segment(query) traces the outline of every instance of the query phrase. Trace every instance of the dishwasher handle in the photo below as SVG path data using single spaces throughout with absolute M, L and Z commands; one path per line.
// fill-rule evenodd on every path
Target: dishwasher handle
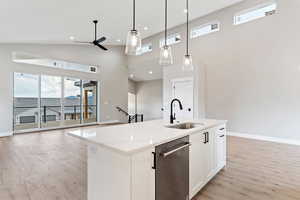
M 174 153 L 178 151 L 187 147 L 191 146 L 191 144 L 189 143 L 187 143 L 177 148 L 162 154 L 164 158 L 165 158 Z

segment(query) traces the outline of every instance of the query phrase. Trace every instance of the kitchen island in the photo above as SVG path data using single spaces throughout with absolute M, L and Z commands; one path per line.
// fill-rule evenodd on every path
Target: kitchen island
M 162 180 L 162 172 L 166 171 L 171 172 L 163 181 L 179 174 L 186 176 L 186 185 L 181 177 L 173 180 L 179 179 L 179 184 L 183 184 L 189 188 L 185 199 L 192 198 L 212 178 L 226 165 L 226 121 L 222 120 L 202 119 L 176 124 L 169 124 L 162 120 L 157 120 L 140 123 L 128 124 L 106 127 L 80 128 L 70 132 L 69 134 L 84 140 L 88 142 L 88 200 L 106 199 L 111 200 L 159 200 L 161 196 L 166 196 L 161 194 L 161 190 L 179 191 L 174 181 L 169 188 L 158 188 L 158 180 Z M 162 155 L 174 163 L 167 171 L 158 168 L 165 165 L 160 165 Z M 185 168 L 180 169 L 176 169 L 176 159 L 183 164 L 187 161 L 187 165 L 177 165 L 180 166 L 187 166 L 186 174 L 180 172 Z M 156 151 L 164 145 L 168 145 L 171 150 L 163 154 Z M 183 158 L 184 152 L 179 151 L 185 149 L 188 155 Z M 185 142 L 182 146 L 178 147 L 180 140 Z

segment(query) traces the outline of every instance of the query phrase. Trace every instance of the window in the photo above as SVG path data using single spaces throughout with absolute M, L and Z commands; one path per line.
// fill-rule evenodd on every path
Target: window
M 73 125 L 80 124 L 81 122 L 81 109 L 82 111 L 81 104 L 81 80 L 76 78 L 72 78 L 66 77 L 64 79 L 64 100 L 63 104 L 64 112 L 64 121 L 66 125 Z
M 273 2 L 273 3 L 266 4 L 250 9 L 241 12 L 234 16 L 234 24 L 237 25 L 252 21 L 257 19 L 261 18 L 275 14 L 277 8 L 277 4 Z
M 152 52 L 152 45 L 153 44 L 150 43 L 146 44 L 142 45 L 142 46 L 138 53 L 137 54 L 137 55 L 141 55 L 149 52 Z
M 38 118 L 39 120 L 39 76 L 30 74 L 20 73 L 15 73 L 14 76 L 14 110 L 13 108 L 14 116 L 13 122 L 14 126 L 14 130 L 21 130 L 39 128 Z
M 46 58 L 34 56 L 24 53 L 13 52 L 13 62 L 20 63 L 30 64 L 35 65 L 60 69 L 67 70 L 77 71 L 89 73 L 96 73 L 98 72 L 98 68 L 97 66 L 93 66 L 75 63 L 68 62 L 60 60 L 57 60 Z
M 91 80 L 82 80 L 75 78 L 64 77 L 58 76 L 38 75 L 19 73 L 14 73 L 14 116 L 13 120 L 14 124 L 14 131 L 20 131 L 34 129 L 45 128 L 64 127 L 81 124 L 92 123 L 97 122 L 98 90 L 98 82 Z
M 58 76 L 50 76 L 42 75 L 41 78 L 41 97 L 40 101 L 41 111 L 41 128 L 59 127 L 60 125 L 62 113 L 61 101 L 62 87 L 62 78 Z
M 82 108 L 83 106 L 82 113 L 82 123 L 90 123 L 97 122 L 97 81 L 86 80 L 82 80 L 81 82 L 82 88 Z
M 220 23 L 218 22 L 213 22 L 215 23 L 210 23 L 196 27 L 192 28 L 190 37 L 193 38 L 199 37 L 207 34 L 219 31 Z
M 131 115 L 135 115 L 136 113 L 136 94 L 130 93 L 128 93 L 128 113 Z
M 177 33 L 175 34 L 169 35 L 167 38 L 167 45 L 172 45 L 180 42 L 181 41 L 181 37 L 179 33 Z M 160 48 L 162 48 L 165 44 L 165 38 L 161 38 L 163 39 L 160 39 Z

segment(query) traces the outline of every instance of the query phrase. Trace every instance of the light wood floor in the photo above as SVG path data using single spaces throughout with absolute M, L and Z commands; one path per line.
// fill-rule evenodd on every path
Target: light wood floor
M 65 131 L 51 131 L 53 132 L 36 133 L 4 138 L 0 138 L 0 200 L 87 200 L 86 197 L 87 192 L 86 187 L 87 180 L 86 171 L 86 151 L 85 144 L 78 139 L 65 135 Z M 192 200 L 300 200 L 300 147 L 245 139 L 233 137 L 228 137 L 228 164 L 225 170 L 224 169 Z

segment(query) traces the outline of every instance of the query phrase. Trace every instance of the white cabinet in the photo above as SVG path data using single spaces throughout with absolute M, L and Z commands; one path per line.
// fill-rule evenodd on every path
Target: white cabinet
M 204 132 L 201 132 L 190 136 L 190 141 L 192 145 L 190 147 L 190 197 L 192 197 L 204 186 L 206 178 L 206 174 L 208 173 L 209 167 L 208 157 L 204 152 L 208 151 L 207 150 L 207 146 L 205 142 L 205 137 L 206 139 Z
M 155 170 L 151 168 L 154 164 L 154 156 L 151 152 L 156 152 L 154 148 L 145 150 L 131 155 L 123 154 L 101 146 L 90 144 L 88 150 L 88 200 L 98 200 L 100 196 L 102 199 L 115 200 L 119 199 L 126 200 L 155 200 Z M 190 189 L 189 187 L 190 198 L 194 197 L 225 165 L 226 163 L 226 129 L 225 125 L 224 125 L 190 134 L 190 156 L 189 160 L 190 168 L 189 176 L 190 180 Z
M 153 163 L 153 153 L 154 149 L 151 149 L 131 155 L 124 155 L 106 148 L 90 144 L 88 150 L 88 200 L 97 200 L 101 199 L 114 200 L 120 199 L 125 200 L 155 200 L 155 170 L 152 169 Z
M 194 134 L 190 136 L 190 141 L 192 145 L 190 148 L 190 198 L 194 197 L 221 169 L 225 166 L 226 162 L 226 132 L 225 125 L 221 125 L 223 126 L 213 128 Z
M 207 171 L 205 172 L 206 176 L 206 181 L 205 185 L 215 174 L 215 170 L 217 166 L 216 155 L 215 157 L 216 151 L 215 134 L 215 129 L 208 129 L 206 132 L 207 137 L 206 150 L 205 157 L 207 157 L 208 167 Z
M 219 126 L 216 130 L 216 136 L 215 134 L 216 144 L 216 152 L 217 166 L 217 170 L 219 170 L 223 168 L 226 164 L 226 155 L 227 151 L 226 146 L 226 128 L 224 124 L 223 126 Z

